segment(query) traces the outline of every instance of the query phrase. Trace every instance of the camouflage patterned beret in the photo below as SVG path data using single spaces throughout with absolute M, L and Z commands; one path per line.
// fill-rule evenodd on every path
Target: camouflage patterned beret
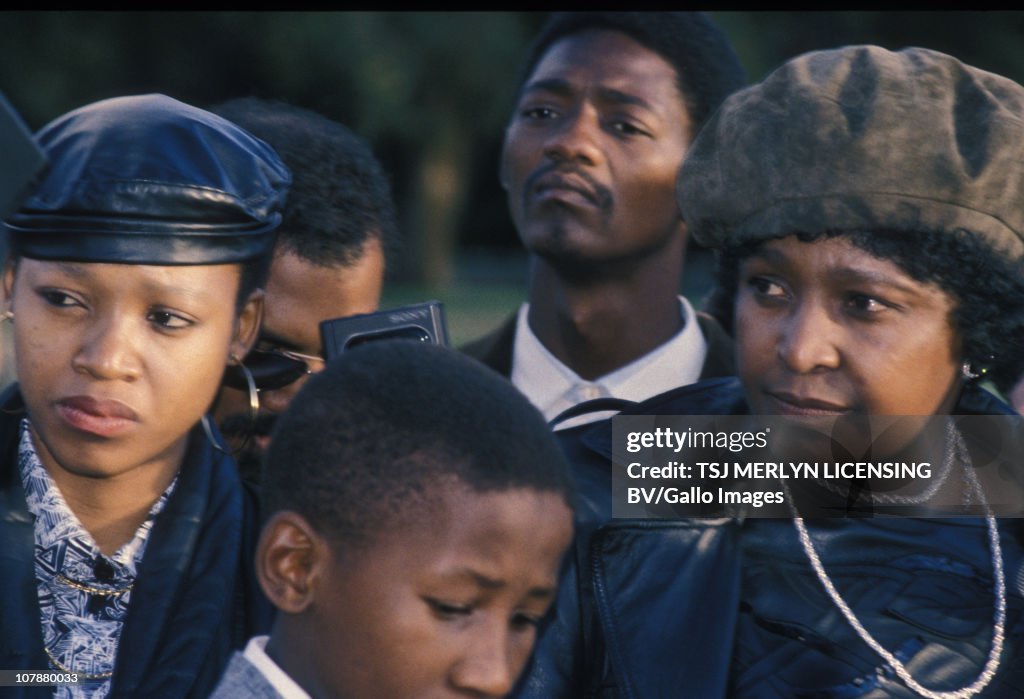
M 760 83 L 732 95 L 705 126 L 691 148 L 677 181 L 677 198 L 692 237 L 710 248 L 737 241 L 827 230 L 876 229 L 946 231 L 965 229 L 984 237 L 997 251 L 1012 258 L 1024 257 L 1024 89 L 1012 80 L 968 66 L 950 56 L 918 47 L 894 52 L 875 46 L 853 46 L 804 54 L 786 63 Z

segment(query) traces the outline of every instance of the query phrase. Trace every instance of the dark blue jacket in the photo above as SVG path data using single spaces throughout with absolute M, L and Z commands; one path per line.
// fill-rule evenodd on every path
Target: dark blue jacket
M 214 688 L 234 649 L 242 647 L 249 636 L 268 631 L 272 609 L 256 584 L 252 559 L 258 526 L 255 498 L 242 486 L 231 458 L 214 450 L 200 428 L 192 433 L 175 491 L 153 525 L 120 639 L 109 699 L 205 699 Z M 36 578 L 34 571 L 34 530 L 17 467 L 19 424 L 25 413 L 15 386 L 0 396 L 0 668 L 8 670 L 45 671 L 50 667 L 43 647 Z M 4 696 L 13 699 L 52 697 L 53 687 L 4 688 Z
M 599 698 L 660 699 L 733 697 L 847 699 L 878 690 L 870 696 L 911 696 L 898 681 L 871 682 L 881 661 L 849 630 L 820 588 L 787 520 L 690 519 L 686 520 L 624 520 L 611 517 L 611 419 L 556 433 L 571 464 L 579 494 L 574 547 L 563 572 L 556 606 L 542 631 L 532 659 L 513 696 L 523 699 Z M 992 584 L 984 523 L 920 525 L 904 520 L 908 527 L 927 526 L 937 533 L 921 556 L 907 555 L 888 590 L 894 594 L 870 612 L 903 616 L 924 642 L 909 645 L 882 634 L 883 645 L 895 644 L 901 652 L 921 651 L 921 662 L 939 662 L 950 645 L 963 657 L 984 659 L 992 628 Z M 1015 687 L 1024 688 L 1024 630 L 1021 593 L 1014 580 L 1022 566 L 1019 519 L 1000 521 L 1009 590 L 1008 644 L 996 681 L 981 697 L 1019 696 Z M 728 415 L 749 413 L 737 379 L 717 379 L 675 389 L 624 410 L 622 414 Z M 844 520 L 821 547 L 826 561 L 845 544 L 868 541 L 886 556 L 900 549 L 900 539 L 911 532 Z M 1008 413 L 1008 407 L 980 390 L 967 389 L 956 412 L 968 414 Z M 939 551 L 974 554 L 970 561 L 936 562 Z M 948 626 L 943 623 L 950 610 L 963 607 L 965 595 L 973 604 Z M 856 577 L 876 583 L 867 572 L 889 571 L 861 563 Z M 800 594 L 814 596 L 820 606 L 793 604 Z M 800 577 L 781 575 L 775 562 L 786 562 Z M 956 644 L 937 643 L 952 632 L 964 635 Z M 829 653 L 837 664 L 822 663 Z
M 577 488 L 576 537 L 564 570 L 552 616 L 542 630 L 532 659 L 515 692 L 515 697 L 535 699 L 588 698 L 665 699 L 683 697 L 715 697 L 724 695 L 740 582 L 739 523 L 729 519 L 677 520 L 640 520 L 612 519 L 611 474 L 612 435 L 610 419 L 556 433 L 570 463 Z M 729 414 L 746 409 L 737 392 L 717 389 L 735 386 L 735 379 L 716 379 L 671 390 L 622 413 L 672 414 L 676 405 L 685 405 L 691 414 Z

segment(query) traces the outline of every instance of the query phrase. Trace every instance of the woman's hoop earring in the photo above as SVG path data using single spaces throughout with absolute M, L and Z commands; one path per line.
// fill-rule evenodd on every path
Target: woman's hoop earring
M 208 414 L 204 414 L 201 419 L 201 424 L 206 437 L 214 450 L 226 454 L 231 455 L 230 450 L 225 448 L 218 439 L 214 436 L 210 421 Z
M 259 391 L 252 373 L 239 358 L 236 361 L 245 378 L 247 384 L 250 416 L 250 420 L 253 425 L 256 423 L 259 413 L 260 404 L 259 399 Z
M 240 445 L 233 449 L 227 449 L 214 437 L 208 415 L 204 415 L 201 420 L 203 429 L 213 448 L 232 457 L 244 450 L 248 445 L 254 434 L 259 413 L 259 391 L 252 373 L 237 356 L 233 354 L 228 358 L 239 368 L 246 380 L 249 402 L 249 427 Z
M 259 391 L 252 373 L 244 364 L 242 360 L 232 353 L 229 358 L 237 366 L 244 376 L 247 386 L 249 405 L 249 426 L 241 443 L 235 448 L 231 450 L 231 455 L 233 456 L 241 452 L 247 447 L 255 432 L 258 418 L 260 405 L 259 400 Z
M 229 358 L 234 364 L 238 366 L 244 377 L 247 385 L 249 404 L 249 412 L 250 422 L 255 425 L 259 412 L 260 405 L 259 400 L 259 391 L 252 373 L 236 355 L 232 354 Z

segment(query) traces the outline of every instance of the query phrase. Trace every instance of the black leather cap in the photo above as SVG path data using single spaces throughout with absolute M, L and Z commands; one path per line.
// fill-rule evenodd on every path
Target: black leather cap
M 161 94 L 113 98 L 94 103 L 61 116 L 39 131 L 36 138 L 51 164 L 36 192 L 5 222 L 14 254 L 38 259 L 166 265 L 231 264 L 266 255 L 271 251 L 291 175 L 271 147 L 224 119 Z

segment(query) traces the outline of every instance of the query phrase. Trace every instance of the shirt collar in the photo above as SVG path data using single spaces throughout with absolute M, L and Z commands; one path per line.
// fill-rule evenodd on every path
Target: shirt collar
M 549 420 L 573 405 L 594 398 L 609 396 L 640 402 L 672 388 L 698 381 L 707 351 L 707 343 L 696 320 L 696 313 L 688 300 L 679 296 L 680 310 L 683 321 L 683 328 L 666 342 L 640 358 L 593 381 L 586 381 L 558 359 L 544 346 L 529 327 L 528 318 L 529 304 L 525 303 L 519 308 L 513 351 L 511 380 Z M 604 413 L 592 413 L 572 421 L 559 424 L 559 429 L 603 417 Z
M 131 540 L 120 547 L 112 556 L 108 557 L 101 553 L 93 537 L 84 527 L 69 506 L 60 490 L 40 460 L 32 438 L 28 419 L 22 421 L 18 453 L 18 463 L 28 509 L 35 519 L 35 537 L 37 550 L 47 550 L 62 540 L 75 541 L 75 548 L 81 555 L 64 559 L 66 564 L 76 566 L 102 557 L 114 564 L 114 569 L 118 576 L 133 578 L 155 519 L 166 503 L 176 485 L 177 475 L 150 509 L 148 517 L 140 526 Z M 85 579 L 91 577 L 91 561 L 88 576 L 84 571 L 68 571 L 72 579 Z
M 275 662 L 265 651 L 269 635 L 251 637 L 243 653 L 244 657 L 256 668 L 283 699 L 310 699 L 310 695 L 284 671 Z

